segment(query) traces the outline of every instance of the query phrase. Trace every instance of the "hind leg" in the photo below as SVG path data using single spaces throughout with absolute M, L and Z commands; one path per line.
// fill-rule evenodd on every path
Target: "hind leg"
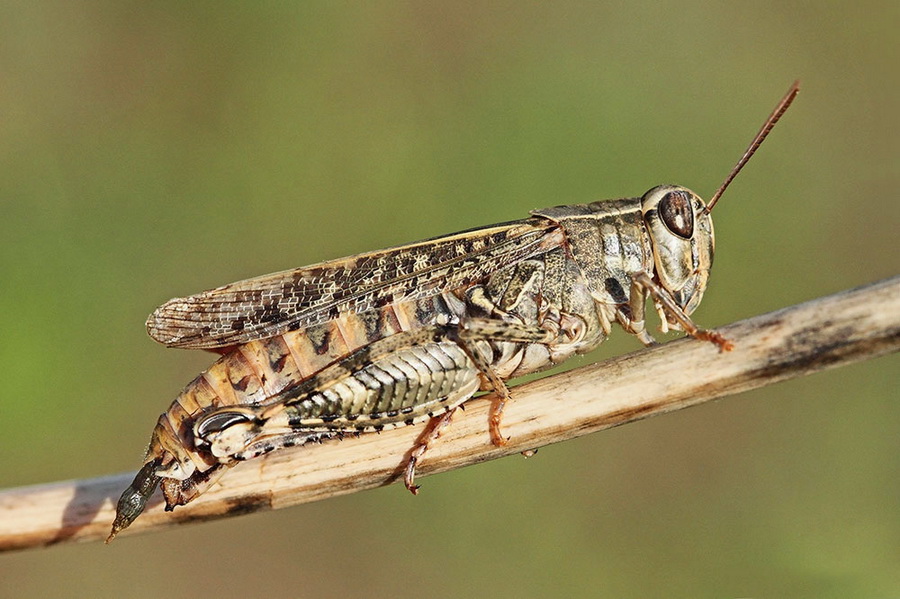
M 433 442 L 438 439 L 443 429 L 449 425 L 456 408 L 453 408 L 442 415 L 433 417 L 429 423 L 429 425 L 420 437 L 411 452 L 409 460 L 406 467 L 404 481 L 406 488 L 416 496 L 420 487 L 414 483 L 416 466 L 419 461 Z

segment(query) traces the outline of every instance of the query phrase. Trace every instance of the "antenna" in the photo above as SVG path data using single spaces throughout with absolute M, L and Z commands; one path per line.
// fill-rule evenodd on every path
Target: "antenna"
M 799 92 L 799 79 L 792 84 L 785 97 L 783 97 L 757 134 L 741 158 L 736 164 L 726 179 L 716 192 L 703 212 L 709 214 L 724 192 L 729 185 L 762 143 L 771 130 L 788 108 L 796 96 Z

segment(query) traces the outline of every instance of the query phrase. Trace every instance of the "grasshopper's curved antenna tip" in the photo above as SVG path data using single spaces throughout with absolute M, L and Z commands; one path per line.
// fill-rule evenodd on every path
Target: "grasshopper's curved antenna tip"
M 800 79 L 794 81 L 788 91 L 767 119 L 741 158 L 736 164 L 726 179 L 713 196 L 703 212 L 709 214 L 726 189 L 762 143 L 771 130 L 794 100 L 800 89 Z

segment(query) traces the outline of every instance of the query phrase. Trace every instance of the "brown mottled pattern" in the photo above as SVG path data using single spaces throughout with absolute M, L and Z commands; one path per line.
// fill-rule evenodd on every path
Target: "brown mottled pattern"
M 196 417 L 212 408 L 231 406 L 269 405 L 284 400 L 286 390 L 296 387 L 302 381 L 307 381 L 311 388 L 315 386 L 315 375 L 321 375 L 325 367 L 376 341 L 390 337 L 402 331 L 421 328 L 439 315 L 455 319 L 462 315 L 459 302 L 441 294 L 426 299 L 386 306 L 376 312 L 343 315 L 334 321 L 243 345 L 223 356 L 207 370 L 186 386 L 168 411 L 168 419 L 180 438 L 187 440 L 191 435 L 191 425 Z M 395 370 L 382 378 L 396 381 L 391 385 L 395 392 L 402 384 L 403 375 L 395 369 L 403 367 L 402 362 L 391 367 Z M 407 327 L 399 326 L 402 320 Z
M 641 270 L 652 269 L 652 252 L 642 219 L 640 198 L 627 198 L 582 205 L 564 206 L 533 212 L 539 215 L 554 219 L 565 228 L 567 240 L 573 257 L 581 269 L 596 299 L 604 303 L 619 304 L 627 301 L 632 274 Z M 596 218 L 601 210 L 604 218 Z
M 234 345 L 324 323 L 348 312 L 360 313 L 378 309 L 392 303 L 420 299 L 473 283 L 504 267 L 546 249 L 553 226 L 549 221 L 530 219 L 460 233 L 442 238 L 332 261 L 235 283 L 189 297 L 170 300 L 152 314 L 147 323 L 148 332 L 156 340 L 169 346 L 187 348 L 213 348 Z
M 483 283 L 486 296 L 506 317 L 530 326 L 540 326 L 543 318 L 557 319 L 562 311 L 586 322 L 586 334 L 575 342 L 559 345 L 553 355 L 533 344 L 511 341 L 481 342 L 479 346 L 503 378 L 545 368 L 574 353 L 596 345 L 603 337 L 582 272 L 596 260 L 576 266 L 567 253 L 584 251 L 585 241 L 589 242 L 597 230 L 596 215 L 574 221 L 562 217 L 570 234 L 566 245 L 553 226 L 539 226 L 534 219 L 527 224 L 528 234 L 522 234 L 522 224 L 488 229 L 487 240 L 466 234 L 435 242 L 447 252 L 504 247 L 499 237 L 514 239 L 505 248 L 504 261 L 526 252 L 531 258 L 518 258 L 470 282 L 468 278 L 485 267 L 466 266 L 494 254 L 470 255 L 421 271 L 423 276 L 435 277 L 442 272 L 443 287 L 429 295 L 407 291 L 405 299 L 368 310 L 341 313 L 329 320 L 247 343 L 224 355 L 183 391 L 170 410 L 170 423 L 184 441 L 189 443 L 191 421 L 214 407 L 292 405 L 294 424 L 314 418 L 327 420 L 327 430 L 339 430 L 341 423 L 360 420 L 349 429 L 363 430 L 420 417 L 432 411 L 427 407 L 455 389 L 450 372 L 467 380 L 478 372 L 471 362 L 457 363 L 447 357 L 459 352 L 454 341 L 437 344 L 454 348 L 422 354 L 420 349 L 400 347 L 396 355 L 383 356 L 371 364 L 369 351 L 391 346 L 397 333 L 410 333 L 439 322 L 456 322 L 471 316 L 493 318 L 465 300 L 465 291 L 474 283 Z M 359 265 L 376 259 L 377 253 L 328 264 Z M 405 253 L 396 273 L 414 267 Z M 392 413 L 410 406 L 419 406 L 405 418 Z M 361 274 L 355 273 L 346 278 L 359 282 Z M 464 269 L 464 276 L 451 270 L 457 266 Z M 312 267 L 301 272 L 321 271 L 324 267 Z M 532 238 L 536 231 L 542 231 L 539 242 Z M 230 289 L 251 283 L 246 282 L 223 288 Z
M 345 343 L 334 321 L 317 325 L 301 330 L 286 332 L 282 336 L 302 378 L 308 377 L 347 353 L 349 349 Z
M 408 416 L 418 418 L 432 411 L 427 407 L 456 388 L 448 372 L 467 379 L 479 374 L 467 357 L 461 364 L 447 358 L 460 352 L 454 341 L 440 341 L 438 350 L 423 354 L 420 347 L 397 345 L 393 340 L 440 323 L 456 323 L 468 317 L 509 319 L 528 326 L 570 326 L 573 318 L 583 324 L 578 339 L 555 342 L 551 352 L 543 344 L 512 341 L 481 341 L 478 346 L 501 379 L 549 367 L 574 353 L 588 350 L 604 339 L 590 287 L 591 275 L 626 279 L 624 273 L 643 263 L 642 240 L 625 239 L 641 224 L 637 200 L 606 202 L 601 212 L 595 204 L 563 207 L 536 212 L 538 218 L 477 230 L 407 247 L 367 254 L 239 283 L 187 299 L 200 305 L 236 307 L 235 300 L 270 302 L 276 296 L 298 302 L 315 281 L 326 293 L 331 309 L 309 307 L 305 312 L 324 320 L 242 345 L 226 354 L 184 389 L 168 412 L 168 423 L 184 443 L 191 445 L 191 423 L 211 409 L 232 406 L 293 406 L 293 426 L 308 426 L 310 418 L 323 420 L 328 430 L 339 430 L 342 423 L 361 421 L 348 428 L 362 430 L 408 420 L 400 417 L 399 410 L 417 406 Z M 484 300 L 495 309 L 469 303 L 466 292 L 474 284 L 483 284 Z M 243 335 L 258 334 L 267 328 L 254 328 L 247 319 L 239 328 Z M 330 314 L 335 307 L 351 300 L 358 301 L 357 309 Z M 387 298 L 387 290 L 402 290 L 402 294 L 379 306 L 377 298 Z M 342 279 L 328 284 L 321 280 L 327 272 Z M 208 310 L 197 315 L 199 322 L 214 314 Z M 164 305 L 156 315 L 174 308 L 174 301 Z M 353 285 L 368 286 L 366 291 L 351 293 Z M 397 353 L 376 358 L 371 352 Z M 201 341 L 208 338 L 189 327 Z
M 264 341 L 253 341 L 237 348 L 245 357 L 249 367 L 253 369 L 265 397 L 270 397 L 280 392 L 287 386 L 302 377 L 297 369 L 294 361 L 290 359 L 290 351 L 280 336 L 277 336 Z

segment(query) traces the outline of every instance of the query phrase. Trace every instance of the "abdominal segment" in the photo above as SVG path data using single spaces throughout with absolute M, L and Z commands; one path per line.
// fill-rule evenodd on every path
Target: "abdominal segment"
M 355 369 L 341 362 L 317 375 L 318 380 L 303 391 L 288 390 L 281 401 L 244 409 L 222 408 L 207 415 L 194 427 L 203 435 L 198 439 L 219 460 L 246 460 L 279 448 L 349 433 L 377 431 L 421 421 L 452 409 L 473 395 L 481 385 L 478 369 L 462 348 L 452 340 L 417 343 L 397 348 L 395 339 L 390 339 L 393 349 Z M 202 425 L 214 418 L 229 422 L 218 430 L 209 430 Z M 378 352 L 377 342 L 365 349 Z

